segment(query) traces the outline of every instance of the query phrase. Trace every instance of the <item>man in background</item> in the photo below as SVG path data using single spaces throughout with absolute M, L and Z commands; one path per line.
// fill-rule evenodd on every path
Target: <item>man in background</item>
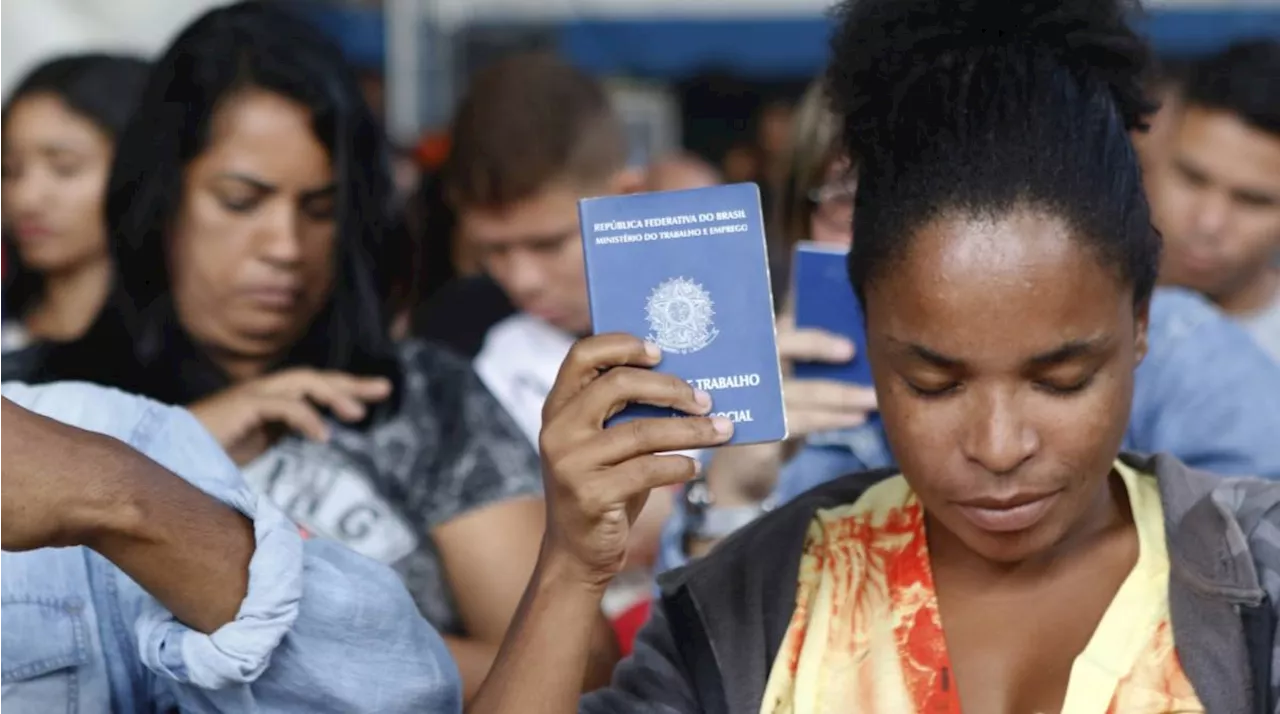
M 474 360 L 475 369 L 536 445 L 541 423 L 541 405 L 572 342 L 591 328 L 577 206 L 579 198 L 634 192 L 643 188 L 643 173 L 627 169 L 627 133 L 601 84 L 553 56 L 541 53 L 511 56 L 480 72 L 463 98 L 455 118 L 452 151 L 444 169 L 444 194 L 455 212 L 459 242 L 511 303 L 511 314 L 476 316 L 484 321 L 482 345 Z M 450 310 L 466 309 L 466 305 L 451 301 L 438 307 Z M 449 334 L 440 336 L 441 340 L 452 344 Z
M 550 54 L 514 55 L 479 72 L 461 102 L 454 123 L 451 152 L 443 174 L 445 196 L 455 214 L 458 239 L 465 253 L 474 258 L 487 277 L 461 281 L 441 291 L 418 318 L 419 333 L 473 357 L 476 371 L 536 445 L 543 402 L 573 341 L 592 331 L 577 203 L 581 198 L 715 185 L 721 180 L 713 167 L 693 155 L 680 153 L 658 158 L 645 171 L 627 167 L 628 147 L 626 130 L 601 83 Z
M 1194 64 L 1187 77 L 1180 109 L 1174 118 L 1167 159 L 1150 174 L 1149 189 L 1154 219 L 1166 239 L 1161 280 L 1201 292 L 1242 324 L 1275 359 L 1280 362 L 1280 214 L 1280 44 L 1272 39 L 1238 44 Z
M 512 56 L 478 73 L 460 104 L 454 123 L 451 152 L 443 173 L 445 196 L 455 216 L 459 245 L 483 269 L 484 277 L 461 280 L 441 290 L 416 318 L 418 335 L 447 344 L 461 354 L 473 356 L 475 370 L 536 447 L 543 403 L 574 340 L 592 332 L 577 204 L 581 198 L 715 185 L 720 181 L 714 168 L 692 155 L 678 154 L 658 159 L 646 171 L 628 167 L 627 131 L 601 83 L 553 56 L 539 53 Z M 637 527 L 631 563 L 643 567 L 655 557 L 659 531 L 670 499 L 653 498 L 642 520 L 653 527 Z

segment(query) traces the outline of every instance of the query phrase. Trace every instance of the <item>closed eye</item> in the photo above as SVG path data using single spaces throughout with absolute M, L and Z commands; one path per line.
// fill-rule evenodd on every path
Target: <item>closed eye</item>
M 1072 383 L 1064 384 L 1047 381 L 1038 381 L 1035 386 L 1049 394 L 1060 396 L 1068 396 L 1080 393 L 1086 389 L 1093 381 L 1095 375 L 1091 374 L 1080 380 Z
M 955 382 L 939 386 L 921 386 L 904 379 L 904 383 L 912 393 L 919 397 L 927 399 L 935 399 L 944 397 L 956 392 L 960 389 L 961 385 L 959 382 Z

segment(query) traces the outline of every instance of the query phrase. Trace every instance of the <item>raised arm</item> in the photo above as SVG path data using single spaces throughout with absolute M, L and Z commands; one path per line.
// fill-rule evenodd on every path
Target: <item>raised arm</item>
M 466 699 L 475 695 L 491 666 L 534 568 L 544 528 L 545 510 L 539 460 L 532 444 L 467 363 L 446 351 L 424 351 L 420 356 L 426 363 L 423 370 L 433 376 L 439 386 L 430 392 L 434 411 L 442 416 L 439 446 L 419 475 L 426 487 L 412 490 L 407 511 L 419 517 L 438 550 L 466 636 L 451 636 L 446 639 L 460 670 Z M 595 634 L 588 674 L 580 686 L 584 691 L 605 685 L 618 657 L 616 642 L 607 620 L 598 609 L 584 616 L 594 620 Z
M 580 687 L 591 650 L 594 626 L 587 614 L 598 611 L 605 587 L 624 564 L 630 526 L 653 488 L 686 481 L 696 474 L 695 462 L 685 456 L 660 454 L 719 445 L 731 437 L 732 425 L 726 420 L 705 417 L 644 419 L 604 428 L 604 421 L 630 402 L 672 407 L 692 415 L 708 414 L 711 399 L 677 378 L 647 370 L 659 362 L 660 352 L 629 335 L 606 335 L 583 340 L 576 345 L 565 362 L 545 406 L 541 446 L 547 505 L 547 526 L 536 567 L 497 660 L 470 710 L 479 714 L 519 711 L 535 714 L 563 714 L 577 710 Z

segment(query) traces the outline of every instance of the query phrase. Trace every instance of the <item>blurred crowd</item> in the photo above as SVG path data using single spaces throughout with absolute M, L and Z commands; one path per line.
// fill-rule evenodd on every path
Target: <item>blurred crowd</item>
M 447 134 L 412 152 L 393 149 L 359 79 L 332 40 L 275 4 L 248 2 L 214 10 L 184 29 L 158 59 L 90 53 L 50 59 L 3 89 L 3 367 L 9 447 L 5 452 L 5 699 L 30 712 L 65 708 L 67 667 L 81 670 L 69 696 L 110 703 L 113 710 L 251 711 L 253 704 L 296 711 L 392 711 L 473 701 L 497 657 L 543 551 L 549 522 L 539 438 L 562 364 L 591 328 L 577 203 L 581 198 L 754 181 L 762 188 L 790 437 L 782 443 L 699 450 L 699 486 L 665 485 L 649 494 L 628 532 L 625 567 L 584 621 L 593 623 L 581 691 L 602 688 L 650 615 L 658 574 L 700 558 L 733 533 L 809 490 L 853 472 L 894 467 L 896 449 L 871 387 L 791 379 L 790 363 L 857 359 L 846 338 L 794 326 L 790 261 L 797 242 L 852 246 L 862 158 L 851 152 L 824 76 L 795 101 L 762 104 L 750 135 L 713 160 L 686 150 L 632 165 L 625 126 L 602 82 L 547 52 L 499 59 L 470 79 Z M 1280 480 L 1280 41 L 1241 41 L 1209 56 L 1163 60 L 1143 87 L 1160 105 L 1132 135 L 1152 223 L 1164 241 L 1122 449 L 1171 455 L 1193 469 Z M 148 473 L 146 514 L 177 508 L 180 518 L 149 517 L 167 536 L 148 540 L 146 558 L 70 528 L 59 516 L 103 474 Z M 51 530 L 18 548 L 9 503 L 29 503 Z M 57 431 L 55 422 L 117 437 L 150 466 L 74 431 Z M 218 527 L 219 502 L 240 512 L 238 525 Z M 26 483 L 24 463 L 35 474 L 65 473 L 49 484 Z M 102 555 L 71 557 L 54 545 L 84 545 Z

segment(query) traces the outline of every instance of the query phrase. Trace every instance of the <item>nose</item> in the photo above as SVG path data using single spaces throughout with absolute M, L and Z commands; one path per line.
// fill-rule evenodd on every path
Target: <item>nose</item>
M 292 207 L 282 203 L 266 213 L 259 234 L 260 255 L 265 260 L 280 267 L 291 267 L 300 261 L 302 253 L 301 240 L 297 212 Z
M 1230 213 L 1230 198 L 1221 191 L 1207 191 L 1193 204 L 1194 216 L 1194 224 L 1197 234 L 1210 237 L 1218 236 L 1227 225 Z
M 1016 394 L 1003 391 L 992 390 L 986 393 L 972 395 L 977 405 L 972 412 L 963 446 L 967 458 L 980 465 L 990 473 L 998 475 L 1012 473 L 1035 454 L 1039 447 L 1039 438 L 1035 429 L 1029 424 L 1021 412 Z
M 503 258 L 504 265 L 502 271 L 506 277 L 507 288 L 515 298 L 520 299 L 528 298 L 536 295 L 542 291 L 546 283 L 546 272 L 536 257 L 524 254 L 517 250 L 507 251 Z

